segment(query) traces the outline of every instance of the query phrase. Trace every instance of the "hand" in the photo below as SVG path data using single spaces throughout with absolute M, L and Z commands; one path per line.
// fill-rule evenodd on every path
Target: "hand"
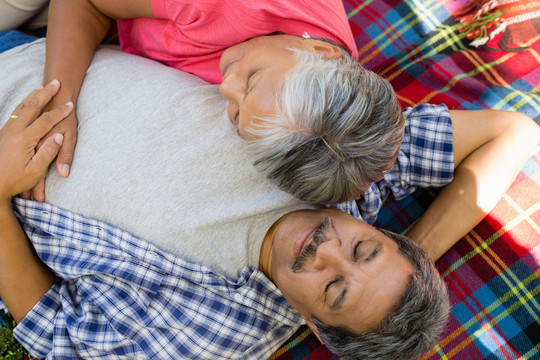
M 14 111 L 8 121 L 0 131 L 0 201 L 9 202 L 12 197 L 31 189 L 44 177 L 50 164 L 57 155 L 64 138 L 61 133 L 56 133 L 46 136 L 55 125 L 67 117 L 73 111 L 73 104 L 69 103 L 62 105 L 40 115 L 41 111 L 57 92 L 60 86 L 59 81 L 54 81 L 33 91 Z M 38 143 L 44 138 L 41 146 L 37 149 Z
M 69 173 L 72 163 L 75 148 L 77 141 L 77 126 L 78 122 L 74 111 L 54 126 L 41 140 L 37 146 L 37 150 L 41 147 L 45 140 L 54 134 L 58 133 L 63 135 L 64 139 L 57 156 L 56 164 L 56 168 L 60 176 L 67 177 Z M 42 202 L 45 201 L 45 177 L 43 177 L 32 189 L 21 194 L 21 197 L 27 199 L 31 199 Z M 56 106 L 53 101 L 45 107 L 44 112 L 54 109 Z

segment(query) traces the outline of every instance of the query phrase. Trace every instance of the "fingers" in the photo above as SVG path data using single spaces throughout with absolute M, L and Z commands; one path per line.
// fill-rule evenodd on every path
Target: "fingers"
M 73 157 L 77 141 L 76 133 L 74 134 L 70 133 L 66 133 L 64 140 L 57 157 L 56 163 L 56 167 L 59 175 L 66 178 L 69 174 L 73 159 Z
M 36 120 L 28 126 L 28 130 L 30 131 L 32 135 L 38 138 L 42 138 L 46 134 L 58 123 L 65 118 L 72 112 L 73 108 L 73 102 L 69 102 L 55 108 L 50 111 L 44 113 Z
M 43 202 L 45 201 L 45 177 L 43 177 L 38 183 L 31 191 L 31 198 L 36 201 Z
M 28 169 L 30 173 L 39 174 L 41 175 L 43 183 L 42 187 L 43 191 L 42 195 L 39 194 L 39 192 L 33 193 L 34 199 L 40 201 L 44 201 L 44 181 L 43 177 L 46 173 L 50 164 L 54 159 L 57 155 L 60 149 L 61 145 L 63 141 L 63 134 L 56 133 L 46 139 L 40 148 L 36 152 L 32 159 L 28 164 Z M 37 195 L 39 198 L 34 197 Z
M 39 87 L 27 96 L 15 109 L 12 114 L 16 116 L 11 117 L 9 121 L 13 122 L 22 127 L 26 127 L 32 123 L 39 115 L 41 111 L 58 91 L 60 87 L 58 80 L 54 80 L 44 87 Z
M 64 177 L 68 176 L 72 162 L 74 150 L 76 143 L 76 136 L 75 138 L 65 135 L 58 150 L 53 149 L 57 157 L 56 166 L 59 174 Z M 45 202 L 45 178 L 44 176 L 30 192 L 26 192 L 20 195 L 23 199 L 32 199 L 36 201 Z M 38 147 L 38 154 L 42 147 L 46 146 L 47 141 L 51 141 L 51 137 L 43 140 Z M 59 133 L 52 135 L 55 136 L 60 135 Z
M 32 194 L 32 192 L 30 191 L 26 191 L 18 195 L 23 199 L 30 200 L 31 200 Z

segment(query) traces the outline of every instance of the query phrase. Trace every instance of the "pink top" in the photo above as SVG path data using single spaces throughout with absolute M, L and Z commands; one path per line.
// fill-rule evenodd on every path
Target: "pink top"
M 161 0 L 152 0 L 152 7 L 157 19 L 143 18 L 117 21 L 120 43 L 123 51 L 153 59 L 175 68 L 192 73 L 212 83 L 221 83 L 222 79 L 219 69 L 219 60 L 222 53 L 226 48 L 257 36 L 266 35 L 279 31 L 290 35 L 301 35 L 307 31 L 311 37 L 327 37 L 348 47 L 354 56 L 358 55 L 356 46 L 341 0 Z

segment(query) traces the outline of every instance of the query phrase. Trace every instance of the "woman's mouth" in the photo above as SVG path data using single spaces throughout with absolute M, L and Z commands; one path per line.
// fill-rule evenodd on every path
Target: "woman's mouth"
M 224 78 L 227 72 L 231 66 L 233 64 L 239 61 L 240 60 L 234 60 L 230 62 L 223 68 L 222 74 L 222 78 Z

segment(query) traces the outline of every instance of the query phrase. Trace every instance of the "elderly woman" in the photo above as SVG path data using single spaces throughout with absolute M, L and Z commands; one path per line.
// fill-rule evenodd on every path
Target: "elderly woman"
M 297 176 L 293 177 L 294 186 L 290 186 L 271 174 L 267 174 L 285 190 L 304 200 L 319 203 L 327 203 L 355 198 L 363 194 L 372 182 L 379 179 L 384 171 L 392 167 L 403 136 L 404 119 L 395 96 L 388 82 L 361 67 L 355 60 L 357 50 L 341 1 L 217 1 L 213 0 L 192 2 L 155 0 L 121 1 L 79 0 L 51 1 L 44 83 L 57 78 L 64 85 L 49 107 L 70 101 L 75 103 L 87 68 L 95 48 L 107 32 L 112 18 L 118 19 L 118 29 L 122 50 L 144 56 L 196 75 L 213 83 L 221 83 L 221 92 L 228 101 L 227 113 L 242 137 L 273 139 L 269 146 L 273 149 L 283 134 L 278 135 L 279 129 L 293 130 L 293 145 L 288 139 L 280 154 L 306 139 L 315 138 L 307 147 L 319 146 L 326 157 L 336 154 L 338 159 L 355 157 L 356 161 L 341 173 L 321 168 L 317 162 L 305 164 L 313 178 L 326 177 L 324 186 Z M 52 130 L 65 134 L 65 140 L 57 160 L 57 170 L 63 176 L 68 176 L 76 141 L 77 116 L 73 113 Z M 281 155 L 274 156 L 272 164 L 266 159 L 261 160 L 258 168 L 271 169 L 281 162 Z M 268 155 L 268 143 L 253 144 L 258 159 Z M 43 185 L 34 188 L 34 199 L 44 200 Z M 371 140 L 364 144 L 347 145 L 348 138 L 359 138 Z M 335 183 L 344 185 L 345 189 L 334 189 Z M 304 118 L 296 118 L 296 114 L 305 114 Z
M 216 83 L 221 82 L 220 91 L 228 101 L 227 113 L 240 135 L 251 142 L 257 168 L 282 189 L 305 201 L 322 204 L 345 202 L 335 206 L 369 223 L 373 222 L 384 198 L 392 192 L 397 198 L 405 197 L 419 187 L 447 187 L 408 235 L 420 244 L 434 237 L 440 239 L 438 247 L 429 253 L 434 258 L 438 257 L 482 219 L 493 207 L 513 178 L 517 164 L 522 164 L 537 141 L 535 124 L 525 116 L 507 112 L 483 111 L 474 112 L 450 111 L 444 106 L 422 105 L 402 112 L 392 89 L 387 81 L 361 67 L 354 59 L 356 49 L 341 1 L 277 1 L 213 0 L 190 2 L 175 0 L 53 0 L 51 4 L 44 83 L 58 78 L 63 86 L 50 103 L 49 108 L 71 101 L 75 104 L 87 69 L 96 47 L 109 29 L 110 19 L 117 18 L 120 42 L 124 51 L 148 57 Z M 59 175 L 68 176 L 76 140 L 77 120 L 74 112 L 50 131 L 65 136 L 56 164 Z M 43 181 L 33 189 L 33 199 L 44 200 Z M 518 144 L 523 146 L 519 156 L 501 161 Z

